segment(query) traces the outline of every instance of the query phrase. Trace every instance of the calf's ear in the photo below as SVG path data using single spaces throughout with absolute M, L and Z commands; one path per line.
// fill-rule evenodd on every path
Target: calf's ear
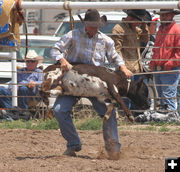
M 138 81 L 137 86 L 138 84 L 138 89 L 141 88 L 142 84 L 143 85 L 144 78 L 144 74 L 141 79 Z

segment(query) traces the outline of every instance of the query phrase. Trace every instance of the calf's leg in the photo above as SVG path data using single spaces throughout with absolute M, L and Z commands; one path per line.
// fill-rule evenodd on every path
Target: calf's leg
M 111 102 L 111 104 L 106 104 L 107 110 L 105 115 L 104 116 L 104 120 L 108 120 L 110 118 L 110 114 L 111 115 L 114 108 L 114 106 Z
M 108 90 L 113 98 L 120 104 L 126 115 L 131 122 L 134 122 L 134 118 L 132 114 L 127 107 L 123 101 L 122 97 L 120 96 L 117 90 L 115 90 L 113 85 L 111 84 L 107 84 L 108 86 Z

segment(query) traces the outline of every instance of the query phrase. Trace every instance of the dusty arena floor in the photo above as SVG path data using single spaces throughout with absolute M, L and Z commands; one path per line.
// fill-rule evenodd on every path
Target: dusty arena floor
M 62 154 L 65 149 L 66 144 L 64 140 L 57 130 L 39 131 L 19 129 L 7 130 L 0 129 L 0 171 L 3 172 L 97 172 L 138 172 L 146 171 L 151 172 L 162 172 L 165 168 L 165 157 L 175 157 L 180 156 L 180 131 L 172 132 L 166 132 L 127 130 L 124 129 L 119 131 L 119 135 L 122 146 L 120 159 L 116 161 L 112 160 L 107 160 L 102 153 L 104 144 L 101 131 L 79 131 L 79 132 L 83 145 L 82 151 L 78 152 L 77 157 L 71 157 L 63 156 Z

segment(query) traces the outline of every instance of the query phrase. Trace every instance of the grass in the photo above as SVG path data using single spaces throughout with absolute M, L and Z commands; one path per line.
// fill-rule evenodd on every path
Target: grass
M 54 119 L 43 121 L 45 120 L 33 120 L 25 121 L 21 120 L 9 121 L 5 121 L 5 120 L 1 123 L 0 124 L 0 128 L 7 129 L 27 129 L 44 130 L 59 129 L 59 126 L 55 118 L 52 118 Z M 73 120 L 75 127 L 80 130 L 100 130 L 102 127 L 102 119 L 98 117 L 93 117 L 95 118 L 88 118 L 80 120 Z
M 162 126 L 159 130 L 159 132 L 167 132 L 171 131 L 171 129 L 165 126 Z
M 89 118 L 81 120 L 79 120 L 75 121 L 75 125 L 77 129 L 82 130 L 100 130 L 102 127 L 102 120 L 103 122 L 102 118 L 98 117 L 93 117 L 95 118 Z
M 59 126 L 55 118 L 51 119 L 49 119 L 45 121 L 43 120 L 33 120 L 25 121 L 21 120 L 13 121 L 5 121 L 5 120 L 1 123 L 0 124 L 0 128 L 7 129 L 25 129 L 44 130 L 59 129 Z M 125 130 L 148 131 L 167 132 L 173 132 L 180 131 L 180 124 L 178 123 L 161 123 L 153 122 L 147 125 L 142 125 L 138 123 L 132 124 L 125 122 L 118 121 L 119 130 Z M 73 120 L 75 127 L 79 130 L 101 130 L 102 128 L 103 119 L 97 116 L 93 116 L 95 117 L 89 117 L 81 119 L 78 119 L 74 118 Z M 170 128 L 170 126 L 175 126 L 175 128 Z M 136 126 L 137 124 L 137 128 Z
M 7 129 L 19 129 L 17 128 L 26 129 L 30 129 L 43 130 L 58 129 L 59 127 L 57 122 L 54 117 L 52 120 L 45 120 L 47 121 L 39 120 L 33 120 L 25 121 L 21 120 L 11 121 L 4 121 L 0 124 L 0 128 Z

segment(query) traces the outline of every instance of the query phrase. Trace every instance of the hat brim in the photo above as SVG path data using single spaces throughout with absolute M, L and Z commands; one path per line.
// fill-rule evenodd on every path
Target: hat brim
M 141 19 L 139 16 L 132 14 L 130 14 L 128 15 L 140 21 L 144 21 L 142 17 Z
M 78 15 L 78 16 L 83 23 L 84 25 L 94 27 L 102 27 L 106 25 L 107 21 L 107 17 L 104 15 L 100 17 L 100 21 L 87 21 L 82 19 L 80 15 Z
M 144 21 L 144 18 L 142 18 L 146 15 L 141 16 L 143 17 L 136 15 L 133 11 L 129 10 L 121 10 L 124 12 L 129 16 L 130 16 L 140 21 Z
M 173 11 L 156 11 L 158 12 L 154 11 L 154 14 L 158 14 L 158 15 L 162 14 L 173 13 L 176 15 L 180 14 L 180 11 L 175 10 Z
M 41 56 L 36 56 L 38 57 L 30 58 L 29 57 L 25 58 L 25 61 L 30 60 L 37 60 L 39 65 L 41 63 L 43 62 L 43 57 Z

